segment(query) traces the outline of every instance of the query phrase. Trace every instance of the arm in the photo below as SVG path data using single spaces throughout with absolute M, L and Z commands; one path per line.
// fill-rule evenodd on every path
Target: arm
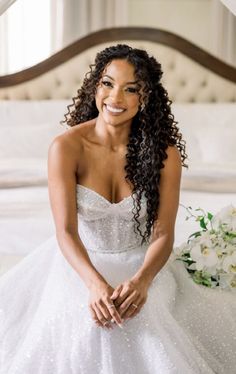
M 160 202 L 158 212 L 158 219 L 154 226 L 151 239 L 151 243 L 147 251 L 144 262 L 142 266 L 134 277 L 134 279 L 144 279 L 149 285 L 156 275 L 166 263 L 172 251 L 174 240 L 174 231 L 176 218 L 179 202 L 180 185 L 181 175 L 181 159 L 178 150 L 174 147 L 169 147 L 167 152 L 168 158 L 165 160 L 164 167 L 161 172 L 160 189 Z
M 118 310 L 123 318 L 127 318 L 135 316 L 140 310 L 146 301 L 148 289 L 153 279 L 166 263 L 171 253 L 174 240 L 174 228 L 179 202 L 179 197 L 181 173 L 181 160 L 179 152 L 176 147 L 168 147 L 167 153 L 168 157 L 164 163 L 164 167 L 161 171 L 160 188 L 160 202 L 158 210 L 158 219 L 154 226 L 151 238 L 151 242 L 147 250 L 143 264 L 134 276 L 114 291 L 112 298 L 115 302 L 115 305 L 119 306 Z M 131 308 L 132 304 L 137 305 L 139 308 Z
M 105 306 L 113 303 L 109 296 L 113 293 L 113 289 L 96 269 L 93 265 L 83 244 L 79 236 L 78 229 L 78 222 L 76 198 L 76 175 L 78 168 L 78 159 L 81 151 L 78 151 L 78 144 L 74 144 L 67 133 L 55 138 L 49 149 L 48 156 L 48 182 L 50 202 L 56 228 L 56 235 L 60 249 L 67 260 L 79 275 L 89 290 L 91 298 L 90 308 L 93 318 L 101 325 L 100 321 L 106 318 L 112 318 L 118 323 L 122 322 L 115 308 L 109 311 Z
M 69 140 L 59 137 L 54 140 L 49 149 L 48 158 L 48 183 L 50 203 L 56 228 L 56 235 L 60 249 L 67 260 L 70 264 L 80 276 L 88 288 L 95 282 L 99 280 L 103 280 L 101 276 L 93 266 L 85 249 L 79 237 L 78 230 L 78 223 L 76 201 L 76 178 L 77 162 L 73 154 Z

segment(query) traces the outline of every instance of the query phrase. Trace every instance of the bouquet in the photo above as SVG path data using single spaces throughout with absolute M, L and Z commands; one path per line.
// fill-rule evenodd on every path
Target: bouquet
M 194 210 L 190 207 L 185 207 L 187 214 L 186 220 L 192 218 L 199 223 L 200 229 L 189 236 L 188 241 L 180 246 L 174 249 L 174 258 L 183 262 L 187 271 L 191 276 L 194 282 L 201 285 L 212 288 L 221 288 L 236 291 L 236 208 L 232 205 L 224 207 L 221 211 L 214 215 L 199 208 Z

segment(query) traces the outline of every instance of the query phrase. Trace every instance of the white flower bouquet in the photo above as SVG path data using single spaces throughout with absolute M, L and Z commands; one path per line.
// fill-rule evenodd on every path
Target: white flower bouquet
M 188 214 L 186 220 L 193 218 L 200 224 L 200 229 L 189 236 L 188 241 L 181 246 L 174 248 L 174 258 L 183 262 L 187 270 L 191 276 L 194 282 L 212 288 L 218 287 L 223 289 L 227 289 L 236 291 L 236 208 L 231 205 L 224 208 L 214 216 L 200 208 L 194 210 L 190 207 L 186 208 Z

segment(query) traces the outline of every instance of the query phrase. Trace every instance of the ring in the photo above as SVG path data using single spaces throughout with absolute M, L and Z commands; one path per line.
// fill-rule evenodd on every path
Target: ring
M 102 323 L 103 325 L 104 326 L 110 322 L 108 321 L 106 321 Z
M 131 305 L 136 308 L 138 308 L 138 306 L 136 304 L 132 303 Z

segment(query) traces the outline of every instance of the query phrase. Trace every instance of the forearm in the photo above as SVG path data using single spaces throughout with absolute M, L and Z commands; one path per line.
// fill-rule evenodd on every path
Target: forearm
M 144 261 L 142 265 L 134 276 L 134 279 L 143 280 L 149 284 L 150 284 L 159 271 L 160 271 L 167 261 L 172 251 L 174 238 L 167 235 L 164 235 L 159 238 L 153 241 L 149 246 L 146 253 Z
M 78 235 L 74 235 L 65 231 L 64 233 L 57 234 L 58 243 L 63 254 L 66 259 L 69 263 L 79 275 L 85 284 L 88 288 L 88 289 L 92 288 L 94 284 L 101 282 L 107 282 L 102 276 L 96 269 L 92 263 L 86 250 L 81 240 Z

